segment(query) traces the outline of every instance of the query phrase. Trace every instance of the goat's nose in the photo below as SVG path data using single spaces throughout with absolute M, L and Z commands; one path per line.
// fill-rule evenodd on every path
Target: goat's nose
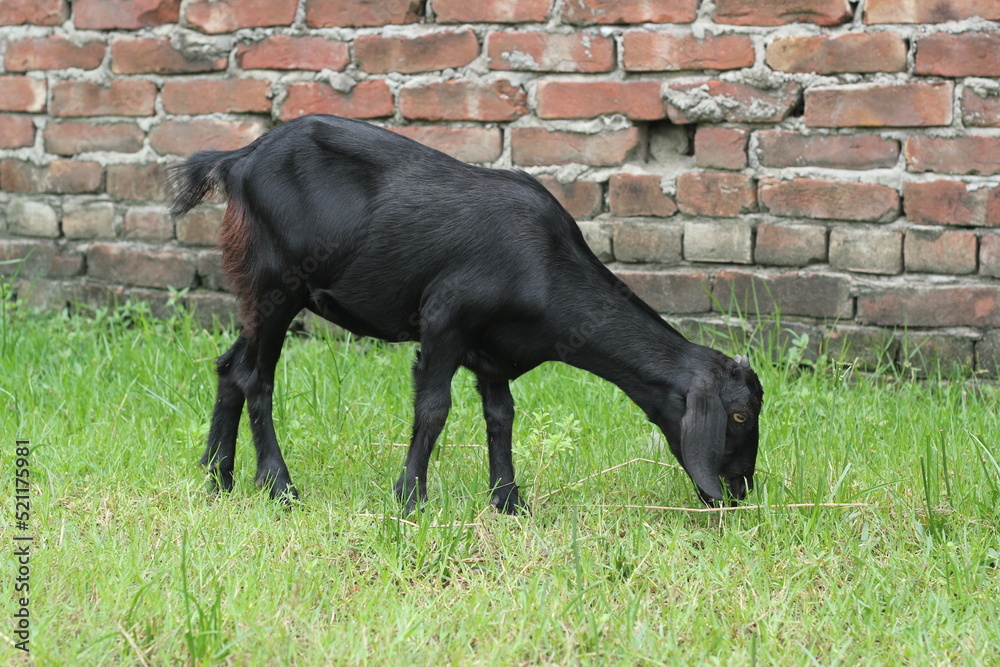
M 709 507 L 715 508 L 723 506 L 723 501 L 707 493 L 699 488 L 698 491 L 701 498 L 704 503 Z
M 731 478 L 726 480 L 730 495 L 737 500 L 742 500 L 746 497 L 747 491 L 747 483 L 743 476 Z

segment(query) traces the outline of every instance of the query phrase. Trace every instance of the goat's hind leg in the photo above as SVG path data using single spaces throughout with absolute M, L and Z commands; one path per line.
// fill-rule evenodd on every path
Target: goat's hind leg
M 216 360 L 216 367 L 218 378 L 218 388 L 205 452 L 200 462 L 207 470 L 211 477 L 213 490 L 231 491 L 233 485 L 233 473 L 236 442 L 239 424 L 245 401 L 245 395 L 237 380 L 236 374 L 238 365 L 243 363 L 247 348 L 247 340 L 241 335 L 229 350 Z
M 249 372 L 240 374 L 239 381 L 245 395 L 257 458 L 256 484 L 268 489 L 271 497 L 286 502 L 297 497 L 297 492 L 291 481 L 288 469 L 283 459 L 274 429 L 272 401 L 276 366 L 280 355 L 287 329 L 298 310 L 297 306 L 274 314 L 257 325 L 248 346 L 247 359 L 253 365 L 243 369 Z

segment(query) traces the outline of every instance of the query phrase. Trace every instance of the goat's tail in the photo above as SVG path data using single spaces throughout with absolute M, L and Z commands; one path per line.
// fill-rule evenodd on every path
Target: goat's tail
M 172 199 L 170 212 L 173 217 L 180 217 L 202 202 L 223 184 L 225 176 L 219 172 L 219 168 L 232 153 L 224 151 L 209 150 L 196 153 L 183 162 L 168 168 L 168 182 Z
M 180 217 L 202 202 L 220 187 L 226 190 L 227 198 L 226 211 L 220 226 L 218 244 L 221 254 L 223 269 L 229 288 L 240 301 L 240 318 L 244 325 L 244 335 L 251 335 L 257 322 L 257 307 L 255 259 L 258 246 L 255 240 L 254 219 L 245 201 L 238 182 L 229 183 L 229 173 L 234 163 L 246 154 L 246 148 L 234 151 L 219 151 L 213 150 L 197 152 L 182 163 L 169 168 L 169 182 L 172 193 L 171 216 Z

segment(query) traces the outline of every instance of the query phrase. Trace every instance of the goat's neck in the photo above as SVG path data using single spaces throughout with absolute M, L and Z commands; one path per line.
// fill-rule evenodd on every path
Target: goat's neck
M 593 373 L 617 385 L 641 408 L 651 416 L 664 408 L 661 404 L 665 394 L 684 393 L 696 368 L 696 358 L 701 356 L 703 348 L 688 341 L 650 310 L 639 305 L 631 297 L 615 294 L 598 301 L 582 303 L 572 310 L 574 320 L 566 329 L 571 332 L 560 356 L 563 361 Z

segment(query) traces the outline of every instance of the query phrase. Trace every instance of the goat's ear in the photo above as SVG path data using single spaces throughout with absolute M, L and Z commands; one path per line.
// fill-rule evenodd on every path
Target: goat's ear
M 746 369 L 750 368 L 749 360 L 747 356 L 743 355 L 737 355 L 734 359 L 739 367 Z
M 720 469 L 725 447 L 726 414 L 713 378 L 706 376 L 697 379 L 690 388 L 686 396 L 686 408 L 681 424 L 681 449 L 684 468 L 703 493 L 721 500 L 723 496 L 720 480 Z

